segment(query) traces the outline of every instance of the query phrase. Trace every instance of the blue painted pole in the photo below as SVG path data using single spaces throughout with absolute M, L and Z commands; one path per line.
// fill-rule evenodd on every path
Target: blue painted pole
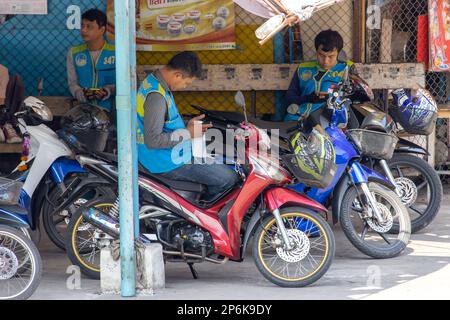
M 275 34 L 273 41 L 274 59 L 274 63 L 279 64 L 284 63 L 284 37 L 282 33 Z M 282 121 L 285 115 L 284 96 L 283 92 L 279 91 L 275 91 L 275 114 L 273 118 L 274 121 Z
M 116 76 L 117 96 L 116 96 L 118 148 L 119 164 L 119 188 L 120 230 L 121 280 L 121 293 L 122 297 L 133 297 L 136 293 L 136 263 L 134 241 L 135 228 L 134 227 L 133 180 L 133 154 L 132 123 L 131 118 L 132 114 L 131 101 L 132 79 L 130 55 L 131 46 L 130 31 L 130 2 L 135 0 L 114 0 L 115 16 L 116 68 Z
M 130 7 L 130 58 L 131 80 L 131 120 L 131 124 L 133 155 L 133 192 L 134 214 L 135 238 L 139 238 L 139 197 L 138 174 L 138 154 L 136 141 L 137 129 L 137 118 L 136 114 L 137 98 L 137 78 L 136 67 L 137 63 L 136 58 L 136 1 L 129 1 Z

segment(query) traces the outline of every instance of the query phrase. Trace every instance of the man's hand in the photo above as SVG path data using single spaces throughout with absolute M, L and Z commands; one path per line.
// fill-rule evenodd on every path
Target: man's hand
M 108 91 L 104 88 L 101 88 L 101 89 L 95 92 L 95 96 L 97 100 L 102 100 L 109 95 Z
M 189 121 L 187 125 L 187 129 L 190 133 L 192 139 L 200 137 L 202 137 L 204 133 L 205 132 L 210 128 L 214 126 L 210 123 L 206 124 L 203 124 L 202 120 L 203 118 L 204 120 L 205 116 L 204 114 L 201 115 L 193 118 Z
M 321 92 L 317 94 L 317 93 L 314 92 L 309 95 L 305 97 L 305 102 L 308 103 L 324 103 L 326 102 L 328 97 L 328 93 Z

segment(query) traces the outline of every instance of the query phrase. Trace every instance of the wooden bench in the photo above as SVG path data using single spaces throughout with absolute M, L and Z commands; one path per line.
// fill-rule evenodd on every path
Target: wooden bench
M 218 92 L 247 91 L 286 91 L 290 84 L 292 78 L 299 65 L 289 64 L 243 64 L 241 65 L 203 65 L 203 76 L 194 82 L 191 86 L 181 91 L 192 92 L 207 92 L 214 91 Z M 401 64 L 356 64 L 356 67 L 361 77 L 366 80 L 372 89 L 395 89 L 401 87 L 413 87 L 417 85 L 425 86 L 425 71 L 422 64 L 406 63 Z M 71 97 L 38 97 L 43 100 L 52 111 L 55 116 L 63 116 L 70 108 Z M 139 83 L 144 80 L 149 73 L 161 67 L 153 65 L 151 66 L 146 65 L 139 66 L 137 71 Z M 0 153 L 11 152 L 18 152 L 19 147 L 10 145 L 5 146 L 0 144 Z M 251 112 L 256 114 L 256 105 L 255 100 L 253 98 Z

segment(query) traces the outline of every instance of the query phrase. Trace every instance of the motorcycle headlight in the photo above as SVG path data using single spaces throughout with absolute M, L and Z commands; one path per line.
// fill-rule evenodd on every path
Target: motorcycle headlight
M 268 177 L 273 180 L 277 183 L 280 183 L 286 180 L 289 175 L 278 165 L 276 165 L 269 160 L 261 157 L 254 156 L 250 156 L 250 161 L 252 164 L 256 173 L 260 174 L 260 175 Z

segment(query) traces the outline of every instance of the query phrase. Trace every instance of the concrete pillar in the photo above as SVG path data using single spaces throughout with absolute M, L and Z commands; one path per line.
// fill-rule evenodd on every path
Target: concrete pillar
M 136 288 L 139 293 L 152 295 L 155 289 L 165 289 L 165 273 L 162 249 L 161 244 L 146 244 L 144 248 L 137 248 L 136 251 L 138 257 L 142 257 L 142 261 L 140 264 L 138 259 Z M 109 248 L 101 250 L 101 290 L 103 294 L 119 294 L 121 289 L 121 266 L 120 259 L 115 261 L 112 256 Z

